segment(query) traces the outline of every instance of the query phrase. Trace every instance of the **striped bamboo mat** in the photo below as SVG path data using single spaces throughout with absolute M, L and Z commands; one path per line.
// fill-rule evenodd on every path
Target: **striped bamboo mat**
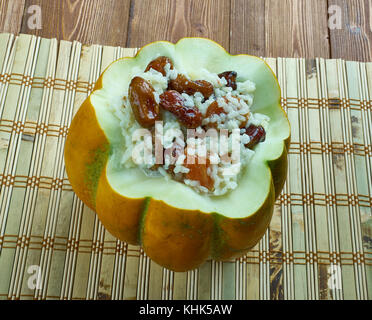
M 292 128 L 292 140 L 289 152 L 289 175 L 282 194 L 277 201 L 271 225 L 261 242 L 245 256 L 237 260 L 221 262 L 209 261 L 196 270 L 185 273 L 174 273 L 159 266 L 150 260 L 140 248 L 119 241 L 106 232 L 94 213 L 74 195 L 64 169 L 63 152 L 66 135 L 72 117 L 92 89 L 95 81 L 104 68 L 111 62 L 120 57 L 134 54 L 137 50 L 117 47 L 85 46 L 78 42 L 57 41 L 25 35 L 0 34 L 0 159 L 1 181 L 0 204 L 0 299 L 372 299 L 372 147 L 372 63 L 359 63 L 340 60 L 266 59 L 278 77 L 282 90 L 282 103 L 289 116 Z

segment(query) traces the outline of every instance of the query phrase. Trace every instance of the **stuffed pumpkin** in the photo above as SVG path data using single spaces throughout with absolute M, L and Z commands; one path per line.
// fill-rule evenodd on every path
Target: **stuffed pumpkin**
M 113 62 L 100 76 L 92 93 L 84 102 L 72 120 L 65 146 L 65 165 L 69 180 L 77 196 L 96 213 L 107 230 L 119 239 L 135 245 L 141 245 L 148 256 L 158 264 L 175 271 L 186 271 L 197 267 L 209 258 L 220 260 L 241 256 L 256 244 L 268 228 L 272 215 L 275 200 L 281 192 L 287 174 L 287 154 L 290 138 L 290 126 L 286 115 L 280 104 L 280 88 L 274 73 L 262 59 L 247 55 L 231 55 L 215 42 L 201 38 L 185 38 L 174 44 L 162 41 L 152 43 L 142 48 L 135 57 L 126 57 Z

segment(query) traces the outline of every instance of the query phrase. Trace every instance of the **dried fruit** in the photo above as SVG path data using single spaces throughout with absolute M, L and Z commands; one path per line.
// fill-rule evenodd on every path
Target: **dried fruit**
M 202 115 L 198 108 L 191 106 L 185 106 L 185 100 L 180 93 L 174 90 L 169 90 L 164 92 L 164 93 L 160 95 L 160 106 L 164 109 L 170 112 L 176 116 L 182 124 L 188 128 L 196 128 L 201 125 L 202 119 Z
M 250 125 L 246 130 L 246 134 L 250 137 L 251 141 L 244 145 L 246 146 L 246 147 L 251 149 L 259 143 L 264 141 L 266 137 L 266 133 L 264 128 L 261 126 Z
M 223 113 L 227 114 L 223 107 L 219 106 L 216 100 L 209 105 L 209 106 L 206 112 L 206 116 L 207 118 L 215 114 L 219 115 Z
M 210 164 L 208 158 L 205 163 L 184 164 L 185 167 L 189 169 L 189 172 L 185 174 L 185 179 L 194 180 L 192 181 L 197 181 L 201 184 L 200 185 L 206 188 L 211 192 L 214 188 L 214 182 L 213 178 L 209 175 L 207 171 Z
M 237 88 L 236 80 L 237 74 L 235 71 L 228 71 L 218 74 L 218 77 L 221 78 L 225 78 L 227 82 L 227 87 L 231 87 L 234 90 L 238 89 Z
M 217 115 L 226 114 L 225 110 L 220 106 L 219 105 L 217 101 L 213 101 L 209 106 L 206 112 L 205 118 L 208 118 L 214 115 Z M 206 126 L 205 124 L 205 129 L 212 128 L 218 129 L 217 128 L 217 123 L 215 122 L 209 122 Z
M 140 77 L 134 77 L 131 82 L 129 86 L 129 93 L 128 91 L 131 106 L 135 117 L 137 121 L 142 127 L 149 128 L 155 125 L 155 121 L 160 120 L 160 109 L 158 104 L 155 99 L 154 94 L 154 89 L 150 83 L 144 79 Z
M 170 64 L 170 68 L 172 71 L 173 67 L 174 69 L 172 61 L 167 57 L 165 56 L 161 56 L 151 61 L 148 65 L 145 70 L 145 72 L 150 71 L 148 70 L 153 69 L 159 72 L 164 76 L 166 76 L 166 74 L 165 67 L 168 62 Z
M 177 74 L 179 75 L 174 79 L 169 81 L 169 84 L 168 89 L 177 91 L 177 92 L 181 93 L 185 93 L 189 95 L 193 95 L 197 92 L 199 92 L 203 95 L 205 99 L 207 99 L 213 94 L 214 90 L 213 86 L 210 82 L 203 80 L 198 80 L 194 81 L 190 80 L 185 76 L 181 74 Z

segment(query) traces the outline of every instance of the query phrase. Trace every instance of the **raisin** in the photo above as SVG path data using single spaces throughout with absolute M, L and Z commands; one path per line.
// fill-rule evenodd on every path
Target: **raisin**
M 196 128 L 201 125 L 202 121 L 202 115 L 198 108 L 194 106 L 185 106 L 185 100 L 180 93 L 174 90 L 169 90 L 164 92 L 164 93 L 160 95 L 160 106 L 164 109 L 170 112 L 176 116 L 182 124 L 188 128 Z
M 247 129 L 246 127 L 246 134 L 250 137 L 250 141 L 244 146 L 250 149 L 251 149 L 256 146 L 259 142 L 261 142 L 265 141 L 266 135 L 266 133 L 263 127 L 261 126 L 250 125 Z
M 190 80 L 185 76 L 181 74 L 177 74 L 179 75 L 174 79 L 169 81 L 168 89 L 177 91 L 177 92 L 181 93 L 185 93 L 189 95 L 193 95 L 197 92 L 199 92 L 203 95 L 205 99 L 207 99 L 213 94 L 214 90 L 213 86 L 210 82 L 203 80 L 198 80 L 194 81 Z
M 227 87 L 231 87 L 234 90 L 238 89 L 237 88 L 236 80 L 237 74 L 235 71 L 228 71 L 218 74 L 218 77 L 221 78 L 225 78 L 227 82 Z
M 172 61 L 167 57 L 165 56 L 161 56 L 151 61 L 147 66 L 145 70 L 145 72 L 150 71 L 148 70 L 153 69 L 159 72 L 164 76 L 166 76 L 166 74 L 165 67 L 168 62 L 170 64 L 170 68 L 172 71 L 173 67 L 174 69 Z
M 135 117 L 138 123 L 143 127 L 149 128 L 154 126 L 155 122 L 161 118 L 160 113 L 160 109 L 158 104 L 155 99 L 154 94 L 154 89 L 150 83 L 144 79 L 140 77 L 134 77 L 131 82 L 129 86 L 129 97 L 131 106 Z

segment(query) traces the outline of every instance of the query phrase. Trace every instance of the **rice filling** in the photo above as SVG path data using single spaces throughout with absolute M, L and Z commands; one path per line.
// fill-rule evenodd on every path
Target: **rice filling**
M 149 178 L 162 176 L 166 179 L 173 179 L 188 186 L 197 192 L 210 196 L 221 196 L 237 188 L 242 170 L 254 155 L 256 144 L 265 142 L 265 136 L 270 120 L 266 115 L 252 112 L 251 108 L 254 100 L 255 84 L 247 79 L 240 79 L 235 71 L 230 71 L 220 74 L 212 73 L 205 69 L 201 70 L 197 80 L 193 79 L 184 71 L 180 72 L 168 57 L 158 57 L 148 64 L 146 70 L 138 72 L 133 78 L 121 101 L 111 106 L 111 110 L 120 122 L 121 132 L 124 138 L 121 159 L 121 167 L 126 168 L 140 167 Z

